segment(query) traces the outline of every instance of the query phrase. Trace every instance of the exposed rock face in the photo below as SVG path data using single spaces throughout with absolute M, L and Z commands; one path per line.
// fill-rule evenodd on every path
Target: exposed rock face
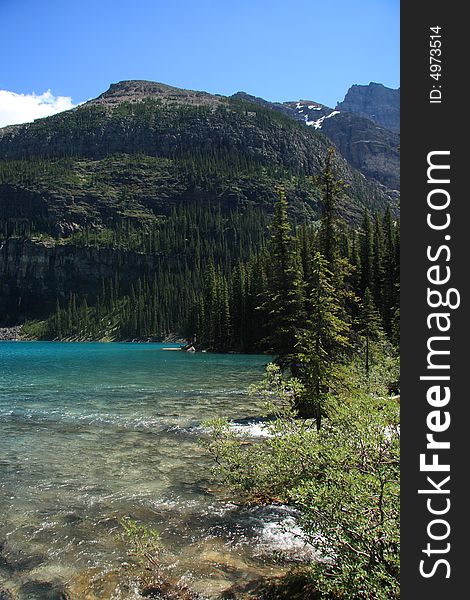
M 384 128 L 376 124 L 373 120 L 348 112 L 333 109 L 315 101 L 307 100 L 300 100 L 295 102 L 277 103 L 271 103 L 257 97 L 251 96 L 243 92 L 239 92 L 234 96 L 253 102 L 282 113 L 292 119 L 305 123 L 308 127 L 320 131 L 337 147 L 341 154 L 353 167 L 357 169 L 368 179 L 375 180 L 390 190 L 400 190 L 399 135 L 395 132 Z
M 62 245 L 12 238 L 0 245 L 0 315 L 9 317 L 10 321 L 20 322 L 27 316 L 32 318 L 45 316 L 54 310 L 56 299 L 66 301 L 70 293 L 80 291 L 81 295 L 91 302 L 95 301 L 103 280 L 111 280 L 118 272 L 130 283 L 145 274 L 149 276 L 155 270 L 157 258 L 129 251 L 121 252 L 108 248 L 77 248 L 76 246 Z
M 13 326 L 11 327 L 0 327 L 0 341 L 15 341 L 20 339 L 21 330 L 21 326 Z M 1 595 L 0 599 L 1 600 Z
M 98 105 L 113 106 L 118 105 L 124 102 L 138 102 L 150 98 L 161 101 L 165 103 L 178 103 L 196 106 L 216 106 L 223 103 L 225 98 L 220 95 L 215 95 L 202 91 L 188 90 L 167 85 L 162 83 L 143 80 L 128 80 L 111 84 L 108 90 L 95 99 L 88 102 L 87 105 Z
M 322 128 L 323 133 L 332 140 L 343 156 L 356 168 L 368 178 L 378 181 L 389 189 L 400 190 L 400 174 L 399 135 L 391 131 L 377 126 L 371 121 L 346 112 L 340 112 L 335 118 L 325 119 Z
M 399 135 L 392 131 L 379 126 L 371 120 L 354 114 L 350 112 L 343 112 L 338 109 L 334 110 L 324 105 L 311 101 L 301 100 L 297 102 L 284 103 L 286 107 L 295 112 L 295 118 L 303 120 L 307 126 L 312 127 L 320 131 L 331 140 L 345 159 L 368 179 L 376 180 L 390 190 L 400 190 Z
M 394 89 L 388 88 L 378 83 L 371 82 L 367 85 L 353 85 L 348 91 L 344 100 L 337 105 L 337 110 L 347 112 L 353 113 L 371 120 L 378 125 L 395 132 L 399 132 L 400 128 L 400 89 Z

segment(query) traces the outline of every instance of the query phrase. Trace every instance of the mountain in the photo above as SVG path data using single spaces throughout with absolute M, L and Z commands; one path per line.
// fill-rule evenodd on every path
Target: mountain
M 230 204 L 252 203 L 270 205 L 276 181 L 285 180 L 290 188 L 291 202 L 298 213 L 315 215 L 318 211 L 315 189 L 305 192 L 300 183 L 306 177 L 319 172 L 328 144 L 324 137 L 287 117 L 244 100 L 179 89 L 157 83 L 132 81 L 112 85 L 108 91 L 97 98 L 72 110 L 25 125 L 7 127 L 0 130 L 0 156 L 3 160 L 0 176 L 0 214 L 10 222 L 27 219 L 37 228 L 59 236 L 87 225 L 109 225 L 116 220 L 154 220 L 159 213 L 168 214 L 171 207 L 185 198 L 202 196 Z M 384 206 L 391 199 L 388 191 L 365 180 L 344 161 L 339 161 L 339 170 L 351 186 L 350 201 L 343 210 L 352 218 L 361 212 L 361 205 Z M 202 170 L 204 182 L 198 180 Z
M 396 131 L 381 126 L 368 117 L 356 114 L 342 103 L 335 109 L 312 100 L 303 100 L 281 103 L 271 103 L 257 97 L 251 96 L 243 92 L 239 92 L 233 97 L 241 98 L 279 112 L 292 119 L 303 123 L 309 127 L 321 132 L 331 141 L 348 163 L 363 174 L 367 179 L 375 181 L 383 185 L 393 197 L 400 188 L 399 135 Z M 351 89 L 365 86 L 353 86 L 345 97 L 350 96 Z M 387 111 L 384 107 L 382 112 Z
M 377 181 L 390 190 L 400 190 L 400 173 L 399 150 L 400 138 L 398 133 L 379 126 L 369 119 L 344 110 L 331 109 L 322 105 L 313 105 L 308 102 L 302 101 L 295 104 L 295 109 L 305 121 L 307 125 L 320 129 L 324 135 L 330 139 L 348 163 L 357 169 L 369 179 Z M 290 103 L 291 107 L 294 103 Z
M 320 174 L 331 142 L 323 133 L 324 124 L 337 118 L 325 118 L 321 129 L 306 125 L 298 110 L 287 104 L 273 108 L 266 102 L 238 96 L 226 97 L 145 81 L 125 81 L 114 84 L 97 98 L 71 110 L 24 125 L 8 126 L 0 130 L 0 320 L 12 322 L 49 315 L 58 301 L 62 305 L 77 293 L 91 305 L 104 296 L 103 288 L 109 282 L 123 293 L 134 294 L 132 286 L 144 285 L 153 279 L 161 284 L 162 328 L 168 331 L 181 323 L 192 296 L 200 287 L 205 267 L 211 259 L 227 272 L 240 260 L 246 260 L 265 240 L 277 184 L 284 184 L 291 208 L 291 215 L 298 223 L 316 221 L 322 212 L 321 192 L 310 176 Z M 349 184 L 341 210 L 347 221 L 359 223 L 365 206 L 374 211 L 396 203 L 396 191 L 364 175 L 343 157 L 336 159 L 338 175 Z
M 367 85 L 353 85 L 348 91 L 343 101 L 337 104 L 336 110 L 352 113 L 363 117 L 369 119 L 381 127 L 397 133 L 400 131 L 400 89 L 392 89 L 378 83 L 371 82 Z

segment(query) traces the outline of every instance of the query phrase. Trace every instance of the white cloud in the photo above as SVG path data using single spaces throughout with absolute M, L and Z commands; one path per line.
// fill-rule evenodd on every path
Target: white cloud
M 0 90 L 0 127 L 12 124 L 18 124 L 31 122 L 36 119 L 44 117 L 73 108 L 77 105 L 72 103 L 72 98 L 67 96 L 54 96 L 50 89 L 39 95 L 34 93 L 28 94 L 20 94 L 5 90 Z

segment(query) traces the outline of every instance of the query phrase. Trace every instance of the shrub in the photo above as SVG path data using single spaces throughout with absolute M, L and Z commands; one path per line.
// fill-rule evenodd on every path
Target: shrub
M 228 421 L 219 419 L 209 423 L 212 436 L 205 444 L 216 460 L 216 471 L 224 482 L 249 499 L 276 500 L 299 507 L 299 521 L 308 540 L 318 551 L 321 560 L 310 565 L 310 575 L 321 597 L 328 598 L 380 600 L 399 598 L 399 406 L 395 398 L 375 397 L 357 390 L 352 396 L 328 398 L 326 419 L 321 430 L 317 431 L 313 421 L 296 418 L 290 407 L 299 384 L 284 381 L 276 367 L 270 366 L 262 390 L 263 395 L 271 400 L 271 412 L 277 415 L 265 424 L 268 435 L 255 442 L 237 433 Z

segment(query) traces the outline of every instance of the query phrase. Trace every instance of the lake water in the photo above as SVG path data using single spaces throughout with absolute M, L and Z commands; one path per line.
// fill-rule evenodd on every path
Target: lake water
M 160 531 L 165 547 L 162 560 L 171 567 L 172 576 L 181 577 L 206 597 L 214 598 L 232 583 L 277 571 L 272 549 L 286 550 L 300 543 L 287 526 L 294 520 L 288 509 L 280 507 L 247 508 L 235 505 L 230 497 L 214 483 L 210 470 L 213 463 L 197 442 L 204 433 L 200 421 L 217 415 L 241 420 L 241 427 L 250 432 L 251 420 L 262 412 L 261 401 L 246 394 L 249 385 L 261 379 L 267 356 L 166 352 L 160 344 L 122 344 L 35 342 L 0 342 L 0 588 L 7 588 L 20 600 L 64 598 L 60 590 L 66 585 L 70 597 L 82 600 L 132 598 L 132 591 L 117 584 L 122 578 L 122 563 L 128 561 L 125 545 L 119 539 L 119 520 L 127 515 Z

